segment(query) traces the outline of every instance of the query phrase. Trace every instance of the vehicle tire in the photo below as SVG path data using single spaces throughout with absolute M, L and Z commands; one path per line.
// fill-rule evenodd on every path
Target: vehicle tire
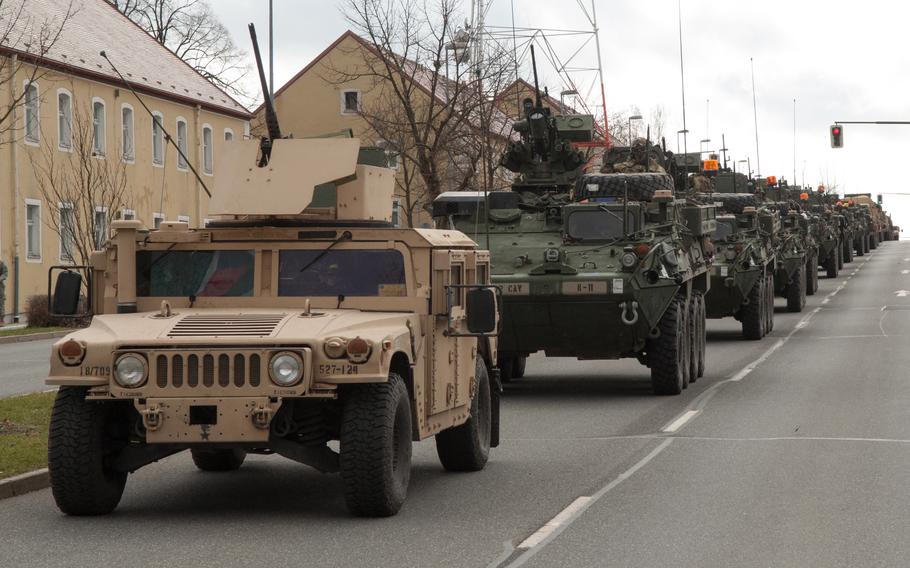
M 527 359 L 527 356 L 520 356 L 516 355 L 514 359 L 513 366 L 513 377 L 517 379 L 523 378 L 525 375 Z
M 843 245 L 841 241 L 839 241 L 835 252 L 832 256 L 836 256 L 837 269 L 839 273 L 843 268 L 844 262 L 844 258 L 842 250 Z
M 849 263 L 853 261 L 854 255 L 854 239 L 851 239 L 843 243 L 844 253 L 844 262 Z
M 486 367 L 482 359 L 477 357 L 475 375 L 475 391 L 472 398 L 470 415 L 467 421 L 460 425 L 443 431 L 435 436 L 437 453 L 444 468 L 449 471 L 466 472 L 482 470 L 487 463 L 491 445 L 491 396 L 489 379 Z
M 758 199 L 754 194 L 744 193 L 714 193 L 707 196 L 704 202 L 711 204 L 718 202 L 722 204 L 721 209 L 727 213 L 738 214 L 742 214 L 745 207 L 757 207 L 761 205 Z
M 879 233 L 875 232 L 870 235 L 870 249 L 874 250 L 878 248 L 879 241 L 878 240 L 878 234 Z
M 870 240 L 871 242 L 871 236 L 868 234 L 866 234 L 863 240 L 864 252 L 866 253 L 870 253 L 871 251 Z
M 686 359 L 685 354 L 685 337 L 686 333 L 684 312 L 685 308 L 685 301 L 678 297 L 673 300 L 661 319 L 658 326 L 660 333 L 659 337 L 648 340 L 647 353 L 653 391 L 658 395 L 677 395 L 682 392 L 684 385 Z
M 516 357 L 508 353 L 499 353 L 497 365 L 500 371 L 500 379 L 501 383 L 506 384 L 510 382 L 514 377 L 514 368 Z
M 768 322 L 767 329 L 769 335 L 774 329 L 774 321 L 775 303 L 774 284 L 773 275 L 769 274 L 766 277 L 766 281 L 768 288 L 767 294 L 768 298 L 768 308 L 767 312 Z
M 403 379 L 393 371 L 385 383 L 353 385 L 344 391 L 341 421 L 339 466 L 344 489 L 344 498 L 350 512 L 356 516 L 381 517 L 397 514 L 405 499 L 410 477 L 412 446 L 411 416 L 409 395 Z
M 53 496 L 59 509 L 67 515 L 83 516 L 108 514 L 116 508 L 122 496 L 128 473 L 111 470 L 103 464 L 110 449 L 109 431 L 111 403 L 85 401 L 87 387 L 59 387 L 52 411 L 48 443 L 48 468 Z
M 740 317 L 743 336 L 749 340 L 760 340 L 764 335 L 765 304 L 766 304 L 764 284 L 764 280 L 761 280 L 753 286 L 748 295 L 748 302 L 740 308 Z
M 674 191 L 673 179 L 669 175 L 661 173 L 641 173 L 615 174 L 588 174 L 580 176 L 576 184 L 575 195 L 578 201 L 590 198 L 603 197 L 621 198 L 627 195 L 629 200 L 636 201 L 651 201 L 657 190 L 665 190 Z
M 698 318 L 699 314 L 698 307 L 698 300 L 693 292 L 688 304 L 688 310 L 687 314 L 689 338 L 688 363 L 688 373 L 687 375 L 688 383 L 693 383 L 697 381 L 698 375 L 699 331 Z
M 700 378 L 704 376 L 706 365 L 706 305 L 704 295 L 700 292 L 695 292 L 694 296 L 697 300 L 699 308 L 698 313 L 699 331 L 697 337 L 699 346 L 698 351 L 698 358 L 696 370 L 696 378 Z
M 864 256 L 865 252 L 865 246 L 863 237 L 857 237 L 854 242 L 855 252 L 855 256 Z
M 792 276 L 788 285 L 786 294 L 787 300 L 787 310 L 792 313 L 801 312 L 805 306 L 806 292 L 806 286 L 805 265 L 801 265 Z
M 816 253 L 807 259 L 806 268 L 806 294 L 811 296 L 816 293 L 818 286 L 818 260 L 817 253 Z
M 839 271 L 838 260 L 838 256 L 833 253 L 828 256 L 825 263 L 826 275 L 829 278 L 837 278 Z
M 238 449 L 191 449 L 192 460 L 198 469 L 209 472 L 219 472 L 234 471 L 240 468 L 244 461 L 246 456 L 246 451 Z

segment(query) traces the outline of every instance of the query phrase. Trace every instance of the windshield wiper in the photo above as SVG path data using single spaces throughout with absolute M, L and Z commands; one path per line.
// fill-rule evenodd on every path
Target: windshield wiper
M 342 241 L 352 239 L 352 233 L 349 231 L 344 231 L 340 236 L 327 247 L 320 252 L 319 254 L 298 271 L 302 273 L 311 267 L 324 257 L 330 250 Z

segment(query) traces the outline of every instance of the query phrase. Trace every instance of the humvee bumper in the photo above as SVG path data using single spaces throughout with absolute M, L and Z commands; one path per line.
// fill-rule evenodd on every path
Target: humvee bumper
M 136 408 L 142 417 L 148 443 L 263 442 L 268 441 L 271 422 L 281 403 L 271 402 L 269 397 L 230 397 L 224 398 L 207 397 L 203 398 L 150 398 L 135 402 Z

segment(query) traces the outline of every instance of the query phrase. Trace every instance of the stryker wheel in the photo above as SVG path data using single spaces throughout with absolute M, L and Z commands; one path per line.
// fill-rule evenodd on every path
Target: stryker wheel
M 787 310 L 790 312 L 801 312 L 805 306 L 806 296 L 806 288 L 805 267 L 804 263 L 795 271 L 791 278 L 786 292 L 787 302 Z
M 751 289 L 748 296 L 748 303 L 741 307 L 740 315 L 743 335 L 746 339 L 753 340 L 760 340 L 763 336 L 765 311 L 763 306 L 766 305 L 764 285 L 764 280 L 759 280 Z
M 648 340 L 647 353 L 653 391 L 658 395 L 676 395 L 682 393 L 685 374 L 686 359 L 685 354 L 685 320 L 684 316 L 685 302 L 677 297 L 672 302 L 659 322 L 660 337 Z
M 437 453 L 441 463 L 446 470 L 464 472 L 482 470 L 487 462 L 491 445 L 491 396 L 489 378 L 483 359 L 477 358 L 475 374 L 475 391 L 472 398 L 470 416 L 466 422 L 460 425 L 443 431 L 435 436 Z
M 339 466 L 344 488 L 344 496 L 348 508 L 354 515 L 372 517 L 390 516 L 397 513 L 405 500 L 409 483 L 412 451 L 411 434 L 411 417 L 408 391 L 402 378 L 397 373 L 390 373 L 387 383 L 353 385 L 345 390 L 341 421 Z

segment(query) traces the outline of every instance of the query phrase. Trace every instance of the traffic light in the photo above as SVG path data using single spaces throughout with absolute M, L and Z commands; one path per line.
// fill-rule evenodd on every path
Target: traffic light
M 835 124 L 830 127 L 830 132 L 831 148 L 843 148 L 843 128 L 840 124 Z

